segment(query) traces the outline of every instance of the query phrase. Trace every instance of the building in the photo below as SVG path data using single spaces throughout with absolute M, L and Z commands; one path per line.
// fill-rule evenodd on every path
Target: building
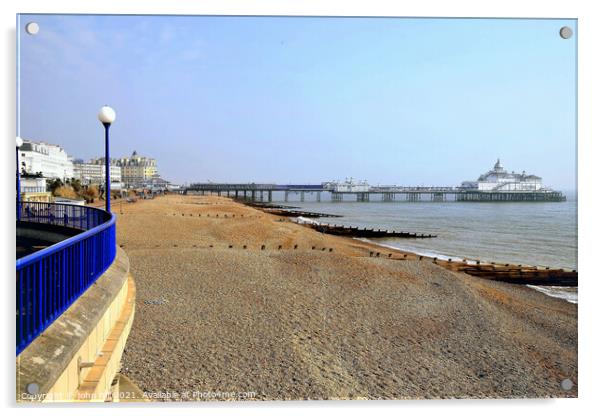
M 104 158 L 98 158 L 96 159 L 92 159 L 86 163 L 79 159 L 74 161 L 74 172 L 73 177 L 81 182 L 82 185 L 89 185 L 91 184 L 104 185 L 105 181 L 106 170 Z M 118 190 L 122 188 L 122 178 L 121 167 L 111 160 L 110 170 L 111 188 Z
M 115 160 L 116 165 L 121 168 L 121 176 L 124 187 L 129 188 L 143 187 L 153 179 L 158 173 L 156 159 L 143 156 L 139 156 L 135 150 L 130 157 L 123 158 Z
M 170 182 L 162 178 L 159 174 L 156 174 L 152 176 L 150 180 L 149 180 L 144 183 L 144 187 L 147 188 L 151 189 L 153 191 L 164 191 L 168 190 L 170 185 L 171 185 Z
M 36 142 L 25 140 L 19 151 L 20 168 L 22 173 L 35 174 L 40 173 L 44 178 L 53 179 L 57 178 L 65 181 L 73 177 L 73 164 L 72 159 L 61 146 L 40 142 Z
M 21 201 L 26 202 L 50 202 L 52 198 L 51 193 L 47 191 L 46 179 L 42 177 L 29 176 L 25 176 L 20 178 Z
M 543 190 L 542 181 L 541 177 L 534 175 L 528 175 L 523 171 L 523 173 L 507 172 L 502 165 L 499 158 L 493 168 L 493 169 L 482 175 L 475 181 L 464 181 L 461 186 L 462 189 L 470 190 L 489 191 L 536 191 Z
M 367 181 L 354 181 L 353 178 L 349 178 L 342 182 L 336 181 L 326 182 L 322 183 L 323 189 L 328 190 L 339 193 L 344 192 L 370 192 L 370 186 Z
M 83 199 L 74 199 L 59 197 L 55 197 L 54 196 L 53 201 L 55 204 L 72 205 L 85 206 L 85 202 L 87 202 Z

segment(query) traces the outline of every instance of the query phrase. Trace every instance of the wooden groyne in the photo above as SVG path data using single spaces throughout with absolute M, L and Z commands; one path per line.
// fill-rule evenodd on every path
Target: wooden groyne
M 578 287 L 578 272 L 574 270 L 528 265 L 488 262 L 477 260 L 455 260 L 447 258 L 430 257 L 412 253 L 402 253 L 401 255 L 389 254 L 386 258 L 393 260 L 402 260 L 415 259 L 421 261 L 429 261 L 453 271 L 463 272 L 472 276 L 492 280 L 518 284 L 574 287 Z M 315 222 L 299 222 L 299 224 L 323 233 L 348 237 L 371 238 L 395 237 L 400 238 L 436 238 L 436 235 L 377 229 L 362 228 L 351 226 L 327 224 Z M 269 204 L 248 204 L 269 213 L 290 217 L 326 217 L 330 214 L 298 211 L 273 207 Z M 369 256 L 381 257 L 378 251 L 371 252 Z M 383 247 L 383 251 L 387 253 L 388 249 Z
M 280 209 L 268 208 L 263 208 L 262 210 L 268 213 L 280 216 L 289 217 L 300 217 L 300 216 L 310 218 L 337 217 L 342 217 L 341 215 L 322 213 L 305 211 L 291 210 Z
M 264 212 L 279 216 L 288 217 L 300 217 L 313 218 L 336 217 L 342 217 L 342 215 L 323 213 L 316 212 L 304 211 L 293 209 L 294 207 L 283 205 L 279 205 L 268 203 L 260 203 L 249 201 L 238 201 L 244 204 L 251 207 L 262 210 Z
M 239 199 L 235 199 L 236 202 L 239 202 L 251 207 L 263 209 L 299 209 L 300 207 L 295 206 L 275 204 L 271 203 L 259 202 L 255 202 L 248 200 Z
M 474 262 L 446 260 L 437 258 L 432 258 L 433 262 L 450 270 L 463 272 L 470 275 L 491 280 L 501 281 L 518 284 L 544 285 L 555 286 L 578 287 L 578 272 L 575 270 L 567 270 L 559 268 L 555 268 L 535 266 L 489 263 Z
M 322 233 L 349 237 L 372 238 L 394 237 L 401 238 L 435 238 L 437 235 L 427 234 L 420 234 L 400 231 L 396 231 L 377 229 L 362 228 L 350 226 L 315 223 L 311 223 L 302 223 L 302 225 L 312 228 Z

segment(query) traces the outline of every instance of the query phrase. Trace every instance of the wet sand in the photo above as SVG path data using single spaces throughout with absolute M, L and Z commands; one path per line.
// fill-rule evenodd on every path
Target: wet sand
M 137 286 L 136 316 L 123 358 L 123 373 L 144 391 L 167 399 L 254 400 L 453 398 L 530 397 L 577 397 L 577 306 L 522 286 L 485 280 L 451 271 L 410 255 L 406 261 L 400 252 L 337 236 L 326 235 L 224 198 L 174 195 L 127 204 L 113 204 L 113 211 L 118 215 L 118 241 L 130 257 L 131 267 Z M 567 392 L 559 385 L 569 377 L 575 385 Z M 380 252 L 380 257 L 370 257 L 369 252 Z M 174 392 L 191 396 L 173 397 Z

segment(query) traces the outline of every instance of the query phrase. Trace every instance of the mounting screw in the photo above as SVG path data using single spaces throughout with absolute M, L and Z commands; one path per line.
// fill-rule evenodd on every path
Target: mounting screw
M 568 391 L 572 389 L 574 384 L 573 384 L 572 380 L 567 378 L 567 379 L 562 380 L 561 384 L 561 388 L 566 391 Z
M 562 39 L 568 39 L 572 37 L 573 33 L 572 29 L 570 27 L 566 26 L 565 26 L 560 29 L 559 33 Z
M 39 25 L 35 22 L 29 22 L 25 27 L 26 32 L 30 35 L 36 35 L 39 31 Z
M 39 393 L 39 386 L 36 382 L 27 384 L 26 388 L 26 392 L 31 395 L 35 395 Z

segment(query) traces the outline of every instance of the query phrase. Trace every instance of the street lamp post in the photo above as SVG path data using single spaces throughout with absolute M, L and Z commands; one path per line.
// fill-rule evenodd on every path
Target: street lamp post
M 103 125 L 105 129 L 105 189 L 106 211 L 110 213 L 111 212 L 110 205 L 111 194 L 110 183 L 110 162 L 109 139 L 109 129 L 111 125 L 114 121 L 116 117 L 115 111 L 111 107 L 104 105 L 100 110 L 98 117 L 99 120 Z
M 16 218 L 18 222 L 21 218 L 20 199 L 21 195 L 20 178 L 19 154 L 19 149 L 23 144 L 23 140 L 17 136 L 16 139 Z

